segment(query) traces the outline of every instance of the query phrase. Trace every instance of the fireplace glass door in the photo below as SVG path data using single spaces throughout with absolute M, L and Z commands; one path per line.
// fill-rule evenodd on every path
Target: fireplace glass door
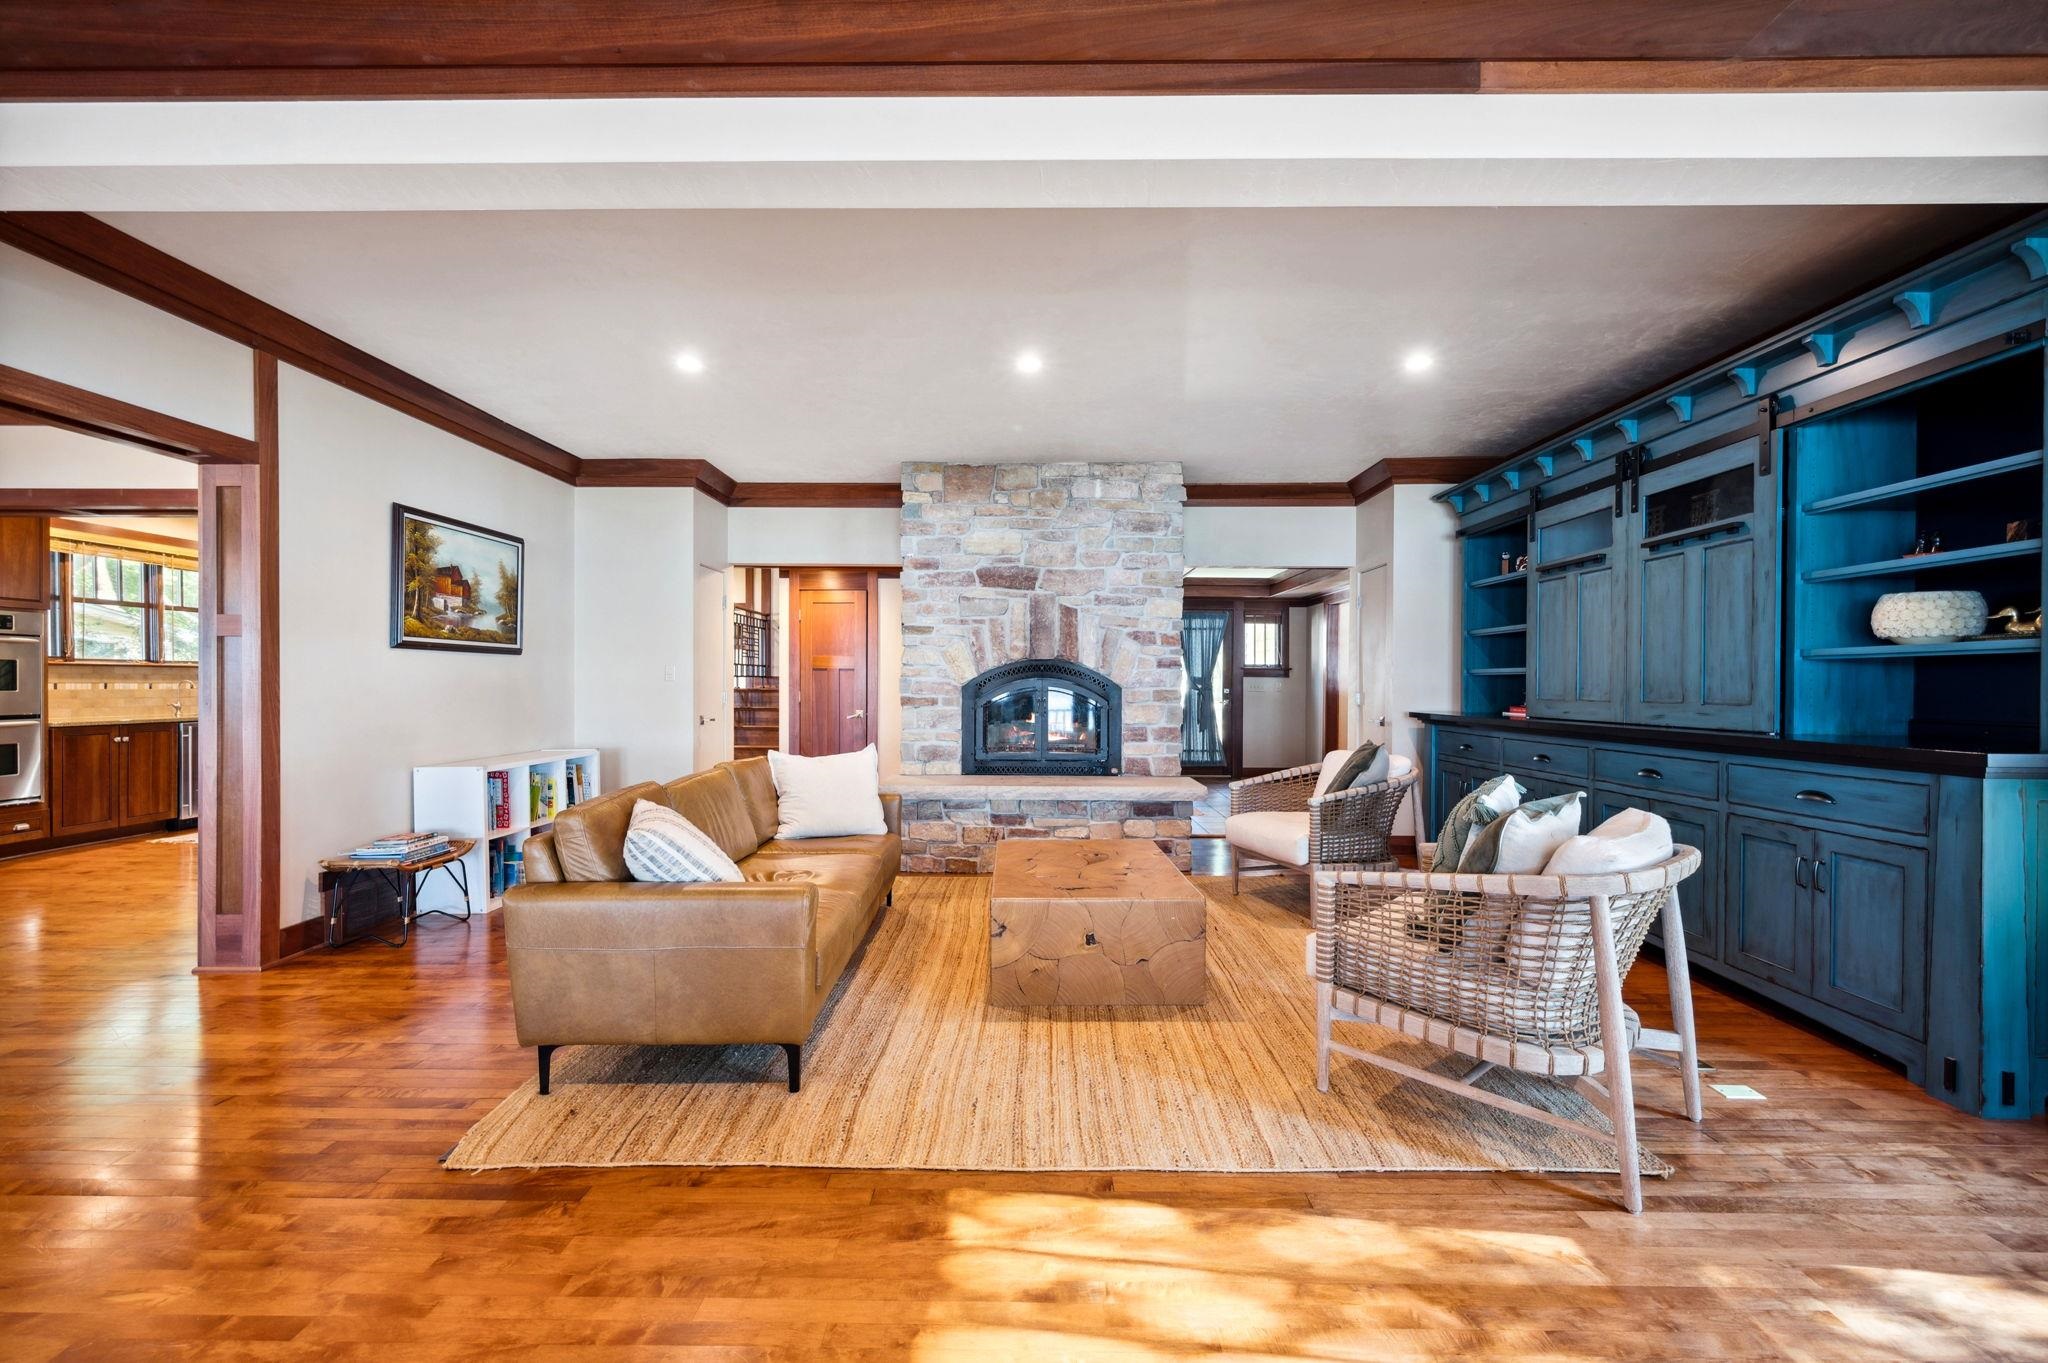
M 1035 685 L 1026 685 L 997 694 L 986 702 L 983 711 L 983 727 L 982 750 L 993 757 L 1035 758 L 1038 753 L 1039 688 Z
M 1106 775 L 1119 771 L 1121 755 L 1120 687 L 1103 675 L 1066 660 L 1024 660 L 999 666 L 965 684 L 962 693 L 962 771 L 966 774 L 1041 774 Z
M 1047 685 L 1045 693 L 1045 749 L 1048 754 L 1070 757 L 1101 757 L 1104 709 L 1100 701 L 1054 681 Z

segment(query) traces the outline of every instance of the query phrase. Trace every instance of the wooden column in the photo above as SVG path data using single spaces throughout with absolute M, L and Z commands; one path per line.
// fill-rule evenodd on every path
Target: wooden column
M 197 968 L 200 973 L 259 970 L 278 959 L 280 894 L 277 475 L 278 471 L 277 361 L 267 353 L 255 355 L 256 463 L 206 464 L 200 468 L 201 641 L 199 745 L 200 865 Z

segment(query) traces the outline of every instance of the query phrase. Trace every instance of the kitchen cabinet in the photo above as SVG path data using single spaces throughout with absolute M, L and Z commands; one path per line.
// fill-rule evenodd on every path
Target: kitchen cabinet
M 51 578 L 48 521 L 44 516 L 0 515 L 0 609 L 43 611 L 49 606 Z
M 1586 720 L 1620 719 L 1623 699 L 1623 579 L 1617 567 L 1613 494 L 1601 490 L 1543 508 L 1535 514 L 1527 646 L 1530 715 Z
M 1585 823 L 1588 829 L 1629 808 L 1641 808 L 1667 819 L 1675 842 L 1697 848 L 1701 854 L 1701 867 L 1678 890 L 1689 960 L 1708 964 L 1719 959 L 1722 898 L 1722 815 L 1715 810 L 1617 792 L 1595 792 Z M 1650 938 L 1662 946 L 1662 920 L 1652 925 Z
M 169 821 L 177 816 L 177 725 L 169 723 L 150 724 L 61 726 L 49 729 L 51 837 L 144 827 Z

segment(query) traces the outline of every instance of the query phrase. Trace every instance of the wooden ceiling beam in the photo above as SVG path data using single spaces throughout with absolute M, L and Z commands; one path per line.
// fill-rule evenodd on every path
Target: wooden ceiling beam
M 139 447 L 196 464 L 256 462 L 258 449 L 254 440 L 180 419 L 6 365 L 0 365 L 0 408 L 9 412 L 9 424 L 42 424 Z
M 532 435 L 451 394 L 85 213 L 0 213 L 0 241 L 250 347 L 562 481 L 574 483 L 580 462 L 574 455 Z
M 199 509 L 197 488 L 68 488 L 0 489 L 0 513 L 13 514 L 78 515 L 193 515 Z

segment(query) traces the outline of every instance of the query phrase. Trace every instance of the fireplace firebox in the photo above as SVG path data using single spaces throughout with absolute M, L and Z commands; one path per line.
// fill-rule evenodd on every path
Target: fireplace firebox
M 978 675 L 962 687 L 962 774 L 1116 775 L 1120 773 L 1122 727 L 1120 686 L 1089 668 L 1063 660 L 1031 659 L 1004 664 Z

